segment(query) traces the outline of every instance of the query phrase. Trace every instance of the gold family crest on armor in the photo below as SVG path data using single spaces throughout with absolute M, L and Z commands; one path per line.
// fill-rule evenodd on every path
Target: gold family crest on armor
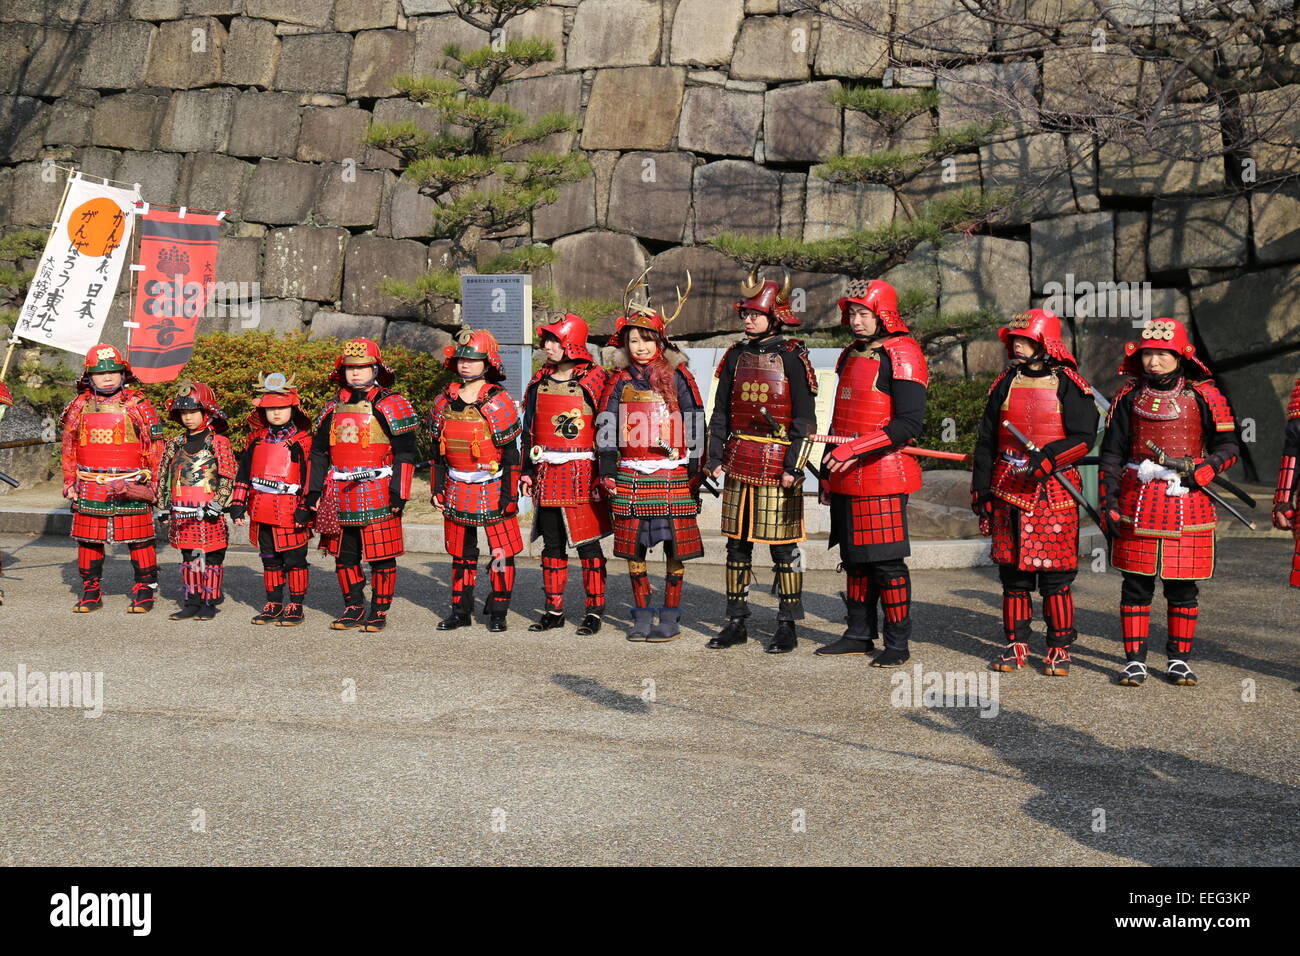
M 1171 341 L 1175 335 L 1175 322 L 1156 319 L 1148 321 L 1144 326 L 1141 333 L 1141 338 L 1148 340 L 1158 340 Z

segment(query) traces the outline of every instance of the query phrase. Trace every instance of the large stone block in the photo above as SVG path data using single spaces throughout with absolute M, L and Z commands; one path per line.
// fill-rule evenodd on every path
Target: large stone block
M 695 164 L 693 155 L 681 152 L 665 153 L 632 152 L 623 155 L 616 166 L 611 186 L 608 228 L 647 238 L 679 243 L 683 240 L 691 203 L 692 177 Z M 594 193 L 592 211 L 594 218 Z
M 435 205 L 434 200 L 421 194 L 416 186 L 399 179 L 392 186 L 389 208 L 389 223 L 392 237 L 397 239 L 430 237 L 433 233 L 433 216 Z
M 1242 96 L 1246 135 L 1250 143 L 1249 152 L 1256 165 L 1256 181 L 1264 182 L 1272 178 L 1293 175 L 1300 166 L 1300 84 L 1292 84 L 1278 88 Z M 1296 61 L 1294 45 L 1290 57 L 1292 63 Z
M 695 86 L 685 90 L 678 141 L 679 148 L 711 155 L 753 157 L 763 119 L 764 95 L 756 93 L 743 92 L 708 86 Z
M 184 15 L 185 7 L 183 0 L 130 0 L 128 10 L 130 19 L 158 21 L 179 19 Z
M 159 29 L 151 24 L 132 20 L 100 26 L 92 32 L 81 67 L 81 86 L 98 89 L 123 89 L 141 85 L 147 70 L 151 48 Z
M 575 183 L 570 184 L 560 189 L 559 199 L 554 203 L 537 208 L 534 212 L 532 236 L 534 240 L 543 241 L 593 228 L 596 224 L 595 179 L 594 175 Z
M 400 321 L 393 321 L 388 323 L 384 341 L 386 346 L 399 346 L 415 352 L 437 355 L 441 353 L 443 347 L 451 343 L 452 338 L 449 333 L 438 328 L 418 322 Z
M 384 173 L 377 171 L 356 170 L 346 166 L 330 164 L 322 167 L 323 183 L 316 206 L 315 218 L 319 222 L 333 225 L 354 227 L 375 225 L 378 220 L 383 195 Z
M 225 149 L 237 94 L 234 89 L 213 89 L 176 92 L 172 94 L 163 122 L 158 145 L 164 149 L 179 152 L 221 151 Z
M 844 110 L 844 151 L 845 155 L 866 154 L 892 149 L 907 152 L 915 152 L 924 149 L 935 132 L 934 119 L 928 111 L 913 117 L 892 131 L 867 114 L 851 110 Z
M 239 219 L 246 219 L 244 204 L 244 192 L 253 172 L 252 164 L 224 155 L 213 153 L 197 153 L 191 160 L 183 196 L 185 204 L 198 209 L 234 210 Z
M 588 232 L 559 238 L 553 245 L 558 257 L 552 268 L 555 287 L 561 296 L 569 298 L 619 299 L 626 284 L 645 268 L 647 258 L 644 250 L 633 236 L 606 232 Z
M 950 236 L 939 252 L 941 294 L 940 299 L 941 313 L 948 314 L 990 307 L 1004 314 L 1026 310 L 1030 299 L 1029 243 L 981 235 L 968 236 Z
M 84 175 L 112 179 L 122 153 L 117 151 L 92 147 L 75 151 L 74 157 L 77 167 Z
M 7 95 L 0 95 L 0 153 L 7 162 L 18 162 L 37 158 L 41 155 L 51 109 L 43 101 L 30 97 Z
M 1050 281 L 1068 286 L 1072 275 L 1074 282 L 1110 282 L 1114 280 L 1115 239 L 1113 213 L 1106 211 L 1035 221 L 1030 227 L 1033 290 L 1042 292 Z
M 86 54 L 91 34 L 90 30 L 73 30 L 50 26 L 44 28 L 34 25 L 9 23 L 0 32 L 0 88 L 34 96 L 61 97 L 70 94 L 78 84 L 82 59 Z M 81 86 L 92 86 L 88 81 Z
M 1132 282 L 1145 280 L 1147 273 L 1146 259 L 1148 227 L 1147 222 L 1147 213 L 1143 211 L 1120 210 L 1115 213 L 1115 276 L 1118 281 Z
M 862 24 L 882 24 L 887 22 L 892 12 L 889 0 L 838 0 L 833 6 L 823 10 L 820 35 L 815 63 L 815 72 L 821 76 L 881 79 L 888 64 L 888 39 L 862 29 Z
M 262 239 L 254 237 L 241 237 L 227 234 L 220 239 L 216 269 L 216 281 L 224 283 L 240 283 L 265 282 L 261 265 L 261 257 Z
M 175 204 L 178 195 L 183 159 L 179 154 L 160 152 L 136 152 L 128 151 L 123 153 L 112 177 L 120 182 L 131 184 L 142 183 L 142 192 L 149 201 L 166 204 Z
M 273 297 L 333 301 L 340 297 L 344 255 L 349 236 L 347 229 L 295 226 L 291 228 L 270 230 L 265 242 L 265 259 L 262 282 L 265 294 Z
M 1148 253 L 1150 270 L 1154 273 L 1198 267 L 1224 267 L 1246 263 L 1249 226 L 1249 199 L 1243 195 L 1212 199 L 1188 200 L 1155 199 L 1152 206 Z
M 145 80 L 145 85 L 176 89 L 187 89 L 212 85 L 221 81 L 223 54 L 227 41 L 227 31 L 219 21 L 210 17 L 163 22 L 154 41 Z
M 940 76 L 937 81 L 939 93 L 939 125 L 941 130 L 950 131 L 972 124 L 984 124 L 996 121 L 1004 124 L 1002 130 L 994 135 L 998 138 L 1011 138 L 1028 128 L 1037 126 L 1038 110 L 1037 95 L 1039 80 L 1036 64 L 1029 62 L 985 63 L 957 68 L 948 75 Z
M 896 4 L 892 31 L 900 38 L 895 55 L 898 59 L 930 61 L 939 56 L 953 52 L 981 54 L 992 48 L 993 26 L 989 18 L 981 18 L 970 13 L 960 0 L 910 0 Z
M 939 307 L 939 264 L 938 249 L 932 242 L 924 242 L 917 246 L 904 261 L 884 273 L 881 278 L 893 285 L 900 295 L 913 291 L 920 291 L 926 294 L 925 308 L 937 312 Z
M 348 34 L 314 34 L 282 37 L 279 61 L 275 81 L 275 88 L 287 91 L 342 94 L 346 91 L 352 39 Z
M 781 197 L 779 235 L 784 238 L 802 239 L 804 227 L 808 174 L 782 171 L 781 175 Z
M 1285 410 L 1300 367 L 1300 354 L 1292 352 L 1221 373 L 1216 379 L 1226 393 L 1239 423 L 1248 419 L 1254 422 L 1254 443 L 1242 443 L 1242 449 L 1254 466 L 1260 481 L 1273 485 L 1276 478 L 1287 425 Z
M 1300 346 L 1300 325 L 1294 318 L 1300 311 L 1300 264 L 1250 272 L 1236 278 L 1192 289 L 1191 305 L 1197 328 L 1212 361 L 1220 362 L 1287 346 Z
M 1253 238 L 1256 259 L 1262 263 L 1300 259 L 1300 185 L 1292 183 L 1283 186 L 1263 189 L 1251 193 L 1250 198 L 1253 227 Z
M 1130 50 L 1116 43 L 1106 43 L 1103 49 L 1095 49 L 1092 41 L 1073 45 L 1048 45 L 1042 53 L 1043 105 L 1047 111 L 1093 116 L 1101 104 L 1131 101 L 1140 84 L 1142 63 Z
M 411 72 L 415 40 L 412 34 L 404 30 L 369 30 L 356 34 L 347 83 L 347 96 L 351 99 L 392 95 L 394 91 L 390 82 L 394 76 Z
M 247 330 L 267 332 L 283 337 L 299 334 L 307 330 L 318 307 L 315 303 L 307 302 L 291 299 L 265 299 L 260 301 L 256 316 L 248 318 L 233 314 L 228 320 L 228 331 L 234 334 Z
M 580 116 L 582 92 L 582 75 L 577 73 L 557 74 L 517 79 L 507 84 L 499 94 L 507 104 L 530 117 L 538 117 L 549 112 L 560 111 L 576 119 Z M 506 158 L 513 159 L 520 153 L 542 150 L 563 154 L 572 151 L 577 140 L 576 132 L 560 132 L 546 138 L 533 145 L 506 152 Z
M 938 201 L 964 189 L 980 190 L 982 183 L 978 153 L 960 153 L 929 164 L 910 180 L 900 186 L 898 190 L 900 215 L 912 216 L 922 213 L 926 204 Z
M 722 160 L 695 168 L 694 201 L 694 236 L 696 242 L 702 242 L 723 232 L 746 234 L 777 234 L 780 226 L 781 207 L 780 175 L 776 172 L 754 164 L 735 160 Z
M 83 146 L 91 143 L 94 107 L 82 105 L 68 99 L 60 99 L 50 107 L 49 118 L 44 135 L 44 142 L 48 145 L 71 146 Z
M 635 68 L 599 70 L 593 82 L 585 118 L 582 144 L 584 149 L 640 149 L 661 150 L 667 148 L 674 137 L 685 88 L 685 70 L 680 68 L 634 67 Z
M 454 15 L 421 18 L 415 22 L 415 47 L 413 57 L 413 72 L 419 75 L 444 76 L 450 75 L 440 67 L 446 58 L 442 50 L 449 44 L 459 45 L 463 50 L 470 51 L 486 46 L 490 39 L 487 33 L 474 27 Z
M 334 7 L 333 3 L 322 3 L 317 0 L 245 0 L 245 13 L 250 17 L 278 22 L 300 24 L 312 27 L 323 27 L 328 23 Z
M 809 64 L 812 39 L 812 18 L 804 16 L 787 17 L 750 17 L 743 22 L 732 58 L 730 75 L 732 79 L 774 83 L 778 82 L 809 79 L 811 75 Z
M 280 41 L 276 35 L 274 25 L 265 21 L 239 17 L 232 19 L 223 59 L 222 82 L 228 85 L 268 88 L 273 85 L 279 59 Z
M 507 39 L 527 38 L 550 43 L 554 51 L 554 58 L 532 65 L 519 73 L 518 78 L 530 78 L 554 73 L 564 68 L 566 44 L 565 39 L 565 11 L 558 7 L 538 7 L 523 13 L 509 22 L 505 28 Z
M 1148 141 L 1137 137 L 1113 139 L 1103 143 L 1099 151 L 1099 190 L 1104 195 L 1137 196 L 1164 196 L 1177 193 L 1206 193 L 1222 189 L 1224 182 L 1222 154 L 1223 146 L 1217 111 L 1209 107 L 1174 105 L 1157 122 Z M 1178 156 L 1203 158 L 1173 158 Z
M 434 109 L 424 107 L 405 98 L 397 97 L 382 99 L 376 102 L 372 121 L 376 125 L 387 125 L 409 121 L 413 123 L 421 130 L 431 136 L 436 136 L 443 132 L 443 125 L 439 116 Z
M 1069 159 L 1064 138 L 1057 133 L 1044 133 L 1011 140 L 990 143 L 979 150 L 984 189 L 989 190 L 1014 190 L 1017 206 L 1000 214 L 998 221 L 1004 223 L 1021 223 L 1040 218 L 1070 214 L 1077 211 L 1069 170 Z
M 683 65 L 719 66 L 728 64 L 744 17 L 744 0 L 681 0 L 674 15 L 671 44 L 671 63 Z
M 623 66 L 640 66 L 654 64 L 658 57 L 661 40 L 663 8 L 656 0 L 585 0 L 577 10 L 566 53 L 567 63 L 570 70 Z
M 236 101 L 228 139 L 227 152 L 232 155 L 246 157 L 293 157 L 297 149 L 300 121 L 297 95 L 292 93 L 254 92 L 240 93 Z
M 764 152 L 767 162 L 817 162 L 840 152 L 841 130 L 841 109 L 829 102 L 829 97 L 841 88 L 839 81 L 821 81 L 782 87 L 769 91 L 765 96 Z
M 384 294 L 380 286 L 385 278 L 412 282 L 428 270 L 429 256 L 427 248 L 423 244 L 409 240 L 397 240 L 368 236 L 353 236 L 348 242 L 344 271 L 343 307 L 351 313 L 394 316 L 413 316 L 419 314 L 419 307 L 403 303 Z
M 289 225 L 305 221 L 312 208 L 321 173 L 317 166 L 284 160 L 262 160 L 256 168 L 248 188 L 242 218 L 247 221 L 276 225 Z
M 62 198 L 65 183 L 62 177 L 56 177 L 51 181 L 46 181 L 41 162 L 27 162 L 11 168 L 10 186 L 12 199 L 9 204 L 7 222 L 12 225 L 30 225 L 48 228 L 55 218 Z M 111 177 L 111 168 L 104 174 Z
M 805 242 L 845 236 L 860 230 L 886 225 L 893 219 L 895 206 L 894 192 L 890 187 L 876 184 L 843 184 L 832 182 L 818 175 L 825 167 L 813 167 L 807 181 L 805 222 L 803 236 Z
M 384 342 L 387 322 L 382 315 L 361 315 L 321 310 L 315 313 L 312 317 L 309 340 L 333 339 L 344 340 L 355 338 L 368 338 L 380 344 Z
M 310 108 L 303 110 L 296 155 L 300 161 L 313 162 L 331 161 L 341 162 L 347 159 L 360 160 L 365 150 L 363 140 L 371 119 L 371 114 L 363 109 L 351 107 L 335 107 L 331 108 Z
M 399 0 L 336 0 L 333 26 L 336 31 L 351 33 L 363 30 L 387 28 L 396 26 L 399 13 Z
M 95 145 L 125 149 L 150 150 L 155 144 L 157 131 L 166 101 L 159 97 L 140 93 L 129 92 L 101 98 L 95 108 L 92 123 L 92 139 Z

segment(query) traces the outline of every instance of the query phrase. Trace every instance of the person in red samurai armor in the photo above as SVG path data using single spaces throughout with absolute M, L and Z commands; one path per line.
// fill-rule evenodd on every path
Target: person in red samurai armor
M 257 625 L 295 626 L 303 621 L 303 605 L 309 579 L 307 551 L 311 534 L 311 514 L 305 505 L 311 449 L 311 421 L 301 407 L 295 383 L 280 372 L 258 377 L 258 395 L 248 419 L 249 439 L 240 460 L 231 506 L 227 510 L 237 526 L 249 525 L 249 542 L 258 548 L 262 562 L 266 604 L 251 622 Z M 287 578 L 289 599 L 283 602 Z
M 722 501 L 722 533 L 728 538 L 726 568 L 727 625 L 705 645 L 714 649 L 731 647 L 747 641 L 748 596 L 754 542 L 769 544 L 779 597 L 776 632 L 766 649 L 771 654 L 791 652 L 797 645 L 795 621 L 802 619 L 802 561 L 797 544 L 806 538 L 803 519 L 803 475 L 812 444 L 805 438 L 815 432 L 817 380 L 804 344 L 781 333 L 800 324 L 788 301 L 791 283 L 787 272 L 783 283 L 761 279 L 756 267 L 741 286 L 744 299 L 733 305 L 743 323 L 746 338 L 729 347 L 716 368 L 716 398 L 709 426 L 710 460 L 706 469 L 718 480 L 726 473 Z
M 909 660 L 911 576 L 904 559 L 911 553 L 906 519 L 908 495 L 923 486 L 918 461 L 900 450 L 921 433 L 927 396 L 928 368 L 924 354 L 899 315 L 896 290 L 884 280 L 855 280 L 839 304 L 842 324 L 850 327 L 856 340 L 843 350 L 837 364 L 838 377 L 830 434 L 851 439 L 829 447 L 822 460 L 822 500 L 831 507 L 830 545 L 839 547 L 842 564 L 847 574 L 847 629 L 840 639 L 817 650 L 820 655 L 860 655 L 873 651 L 877 632 L 876 601 L 884 607 L 884 649 L 871 663 L 879 667 L 897 667 Z
M 533 498 L 536 509 L 531 537 L 544 539 L 541 560 L 546 608 L 540 619 L 529 627 L 529 631 L 543 631 L 563 626 L 564 593 L 568 575 L 567 541 L 577 548 L 586 598 L 586 614 L 577 632 L 584 636 L 600 631 L 606 591 L 606 562 L 600 540 L 612 532 L 608 505 L 598 486 L 595 464 L 595 413 L 608 376 L 603 367 L 594 361 L 587 346 L 588 324 L 576 315 L 566 314 L 561 321 L 538 328 L 540 341 L 546 360 L 526 388 L 523 405 L 522 448 L 528 451 L 522 463 L 520 493 Z
M 1045 674 L 1062 677 L 1069 673 L 1069 649 L 1077 635 L 1071 586 L 1077 574 L 1079 523 L 1077 503 L 1053 474 L 1058 472 L 1078 490 L 1082 483 L 1074 464 L 1086 455 L 1097 435 L 1098 413 L 1090 386 L 1077 371 L 1077 362 L 1063 342 L 1060 317 L 1042 308 L 1013 315 L 1008 326 L 998 331 L 1012 364 L 993 381 L 979 427 L 971 483 L 972 507 L 980 521 L 981 532 L 992 537 L 991 559 L 999 566 L 1006 647 L 992 664 L 994 671 L 1014 672 L 1026 664 L 1032 614 L 1031 591 L 1039 590 L 1048 629 Z M 1035 447 L 1030 451 L 1002 422 L 1006 421 L 1020 431 Z
M 63 496 L 72 501 L 73 518 L 71 536 L 78 541 L 78 567 L 82 583 L 82 596 L 73 609 L 84 614 L 102 608 L 101 581 L 106 542 L 125 542 L 129 546 L 134 575 L 129 611 L 140 614 L 153 609 L 157 587 L 157 575 L 152 482 L 162 450 L 163 424 L 143 392 L 128 386 L 136 380 L 128 363 L 113 345 L 99 344 L 88 351 L 82 376 L 77 383 L 78 394 L 61 415 Z
M 1161 579 L 1168 609 L 1167 678 L 1172 683 L 1191 687 L 1198 680 L 1189 665 L 1198 616 L 1198 581 L 1213 576 L 1216 517 L 1214 503 L 1202 488 L 1238 460 L 1233 412 L 1197 354 L 1182 323 L 1168 317 L 1147 321 L 1138 341 L 1127 343 L 1119 374 L 1130 377 L 1114 396 L 1101 449 L 1102 494 L 1101 517 L 1111 538 L 1111 564 L 1122 572 L 1121 617 L 1126 663 L 1118 679 L 1125 686 L 1139 686 L 1147 679 L 1146 654 L 1151 605 L 1157 576 Z
M 624 290 L 624 315 L 618 318 L 610 344 L 619 348 L 614 361 L 619 370 L 611 376 L 601 400 L 597 426 L 597 444 L 602 483 L 612 500 L 615 556 L 627 559 L 634 600 L 629 641 L 667 642 L 680 637 L 680 605 L 686 560 L 703 556 L 704 550 L 697 522 L 707 436 L 704 430 L 704 404 L 683 353 L 668 339 L 667 325 L 677 318 L 690 292 L 690 279 L 673 315 L 665 316 L 646 305 L 633 305 L 630 297 L 642 284 L 648 269 Z M 663 601 L 656 623 L 646 560 L 647 550 L 662 541 L 667 559 Z
M 436 627 L 440 630 L 451 630 L 470 625 L 479 554 L 478 527 L 483 529 L 490 555 L 489 572 L 491 591 L 483 606 L 492 632 L 506 631 L 506 618 L 515 577 L 515 556 L 524 548 L 518 521 L 519 452 L 517 442 L 521 426 L 514 400 L 499 383 L 506 378 L 497 342 L 489 332 L 464 330 L 444 350 L 444 365 L 458 377 L 436 397 L 428 418 L 434 443 L 432 500 L 444 517 L 445 546 L 452 559 L 451 611 Z
M 232 494 L 238 466 L 229 441 L 224 435 L 228 425 L 213 390 L 205 384 L 183 379 L 166 405 L 167 416 L 186 430 L 166 443 L 159 467 L 155 487 L 162 520 L 168 522 L 169 543 L 182 553 L 181 573 L 184 595 L 183 608 L 169 616 L 171 620 L 212 620 L 223 597 L 223 566 L 229 539 L 223 511 Z
M 357 338 L 345 342 L 331 378 L 340 390 L 322 409 L 314 426 L 309 463 L 309 489 L 306 501 L 322 550 L 335 557 L 337 578 L 344 602 L 344 612 L 330 624 L 333 630 L 360 628 L 368 633 L 384 630 L 395 590 L 397 558 L 404 553 L 402 513 L 409 498 L 415 465 L 418 416 L 409 400 L 393 391 L 394 371 L 383 362 L 379 346 L 371 339 Z M 370 564 L 372 599 L 368 615 L 365 609 L 363 559 Z
M 1289 582 L 1292 587 L 1300 588 L 1300 523 L 1296 519 L 1298 498 L 1300 498 L 1300 481 L 1298 477 L 1298 462 L 1300 458 L 1300 378 L 1296 379 L 1286 412 L 1287 420 L 1282 456 L 1280 461 L 1272 517 L 1273 525 L 1281 530 L 1292 530 L 1295 543 Z

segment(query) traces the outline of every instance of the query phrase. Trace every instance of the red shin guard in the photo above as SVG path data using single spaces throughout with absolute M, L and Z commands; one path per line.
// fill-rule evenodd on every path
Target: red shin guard
M 1185 660 L 1190 656 L 1196 629 L 1199 610 L 1198 606 L 1171 606 L 1167 607 L 1168 641 L 1167 650 L 1169 657 Z
M 1121 619 L 1124 647 L 1126 659 L 1144 661 L 1149 633 L 1150 615 L 1150 605 L 1126 605 L 1121 605 Z
M 300 603 L 308 588 L 309 578 L 309 567 L 303 567 L 289 568 L 287 575 L 289 593 L 293 603 Z
M 1023 635 L 1033 616 L 1031 593 L 1025 590 L 1004 590 L 1002 597 L 1002 611 L 1005 637 L 1008 642 L 1024 639 Z
M 564 592 L 566 587 L 568 574 L 568 558 L 547 557 L 543 556 L 541 560 L 546 609 L 549 613 L 562 613 L 564 605 Z
M 586 596 L 586 610 L 590 613 L 599 613 L 604 610 L 606 598 L 606 560 L 603 556 L 595 558 L 582 558 L 581 563 L 583 585 Z

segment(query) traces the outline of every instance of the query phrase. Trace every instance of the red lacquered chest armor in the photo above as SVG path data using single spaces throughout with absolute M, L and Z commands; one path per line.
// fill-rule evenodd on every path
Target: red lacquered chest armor
M 544 451 L 568 452 L 593 450 L 595 441 L 594 412 L 582 387 L 574 380 L 559 382 L 548 380 L 537 387 L 533 429 L 534 440 Z
M 638 389 L 630 382 L 623 386 L 620 396 L 619 449 L 621 457 L 633 459 L 674 458 L 683 460 L 686 456 L 685 441 L 679 415 L 673 414 L 661 396 L 652 389 Z
M 373 412 L 371 403 L 362 401 L 354 404 L 339 404 L 333 411 L 329 437 L 330 443 L 330 457 L 333 465 L 349 468 L 368 468 L 381 467 L 392 463 L 391 443 Z
M 451 469 L 469 472 L 498 470 L 502 451 L 493 443 L 491 426 L 476 405 L 471 404 L 458 411 L 448 407 L 443 413 L 440 440 L 440 449 Z
M 144 451 L 135 427 L 123 406 L 119 404 L 96 406 L 88 404 L 79 419 L 77 464 L 86 468 L 136 470 L 146 466 Z
M 760 410 L 764 408 L 778 424 L 788 429 L 792 423 L 792 408 L 789 385 L 786 379 L 781 354 L 776 352 L 764 353 L 742 352 L 735 368 L 730 398 L 730 422 L 732 433 L 765 437 L 773 435 L 772 427 Z
M 1025 467 L 1030 453 L 1001 422 L 1007 420 L 1023 433 L 1040 449 L 1049 443 L 1065 437 L 1060 404 L 1057 392 L 1058 380 L 1054 374 L 1038 377 L 1017 374 L 1013 380 L 1002 406 L 998 427 L 998 455 L 994 465 L 991 489 L 999 497 L 1024 510 L 1032 510 L 1043 492 L 1043 484 L 1032 477 Z
M 838 436 L 860 436 L 880 428 L 893 418 L 893 405 L 891 397 L 876 387 L 880 364 L 879 350 L 872 349 L 865 351 L 852 351 L 842 360 L 832 414 L 831 433 Z M 913 458 L 897 450 L 872 455 L 845 471 L 829 476 L 829 488 L 832 493 L 856 496 L 874 496 L 907 493 L 919 490 L 922 484 L 920 466 Z
M 297 483 L 297 475 L 291 478 L 292 462 L 289 446 L 286 442 L 270 443 L 263 439 L 254 447 L 251 469 L 251 478 L 288 484 Z
M 1138 462 L 1158 457 L 1145 445 L 1149 439 L 1171 457 L 1201 457 L 1204 451 L 1203 421 L 1195 392 L 1181 385 L 1172 391 L 1164 392 L 1145 387 L 1140 388 L 1132 403 L 1130 460 Z

